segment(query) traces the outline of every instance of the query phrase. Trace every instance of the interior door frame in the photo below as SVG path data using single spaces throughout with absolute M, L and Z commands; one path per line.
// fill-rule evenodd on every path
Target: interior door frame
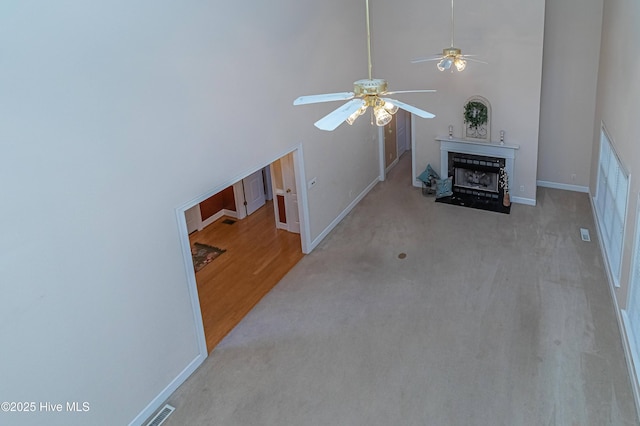
M 403 121 L 402 126 L 398 125 L 398 120 L 396 120 L 396 149 L 399 157 L 401 157 L 406 151 L 410 150 L 410 142 L 407 142 L 407 134 L 411 132 L 411 128 L 410 124 L 411 120 L 411 113 L 404 111 L 402 114 Z M 404 131 L 404 135 L 405 136 L 401 135 L 401 131 Z M 400 145 L 402 140 L 402 146 Z M 405 148 L 402 151 L 401 148 Z
M 269 160 L 250 169 L 216 186 L 209 191 L 175 209 L 178 229 L 186 275 L 189 295 L 192 307 L 194 324 L 199 354 L 195 367 L 185 371 L 175 380 L 178 386 L 188 378 L 195 369 L 208 355 L 204 328 L 195 274 L 193 267 L 190 242 L 186 222 L 185 213 L 188 209 L 212 196 L 257 171 L 262 169 L 282 157 L 291 153 L 293 157 L 294 167 L 294 175 L 298 190 L 298 198 L 300 218 L 300 225 L 301 249 L 304 254 L 308 254 L 311 249 L 309 215 L 306 185 L 302 184 L 305 174 L 303 148 L 301 143 L 278 154 Z
M 411 148 L 410 146 L 411 154 L 411 184 L 416 187 L 420 187 L 421 186 L 416 177 L 416 163 L 415 154 L 416 150 L 415 127 L 415 123 L 414 114 L 409 113 L 409 126 L 411 130 Z M 385 154 L 385 144 L 384 140 L 385 136 L 384 127 L 378 127 L 379 164 L 379 181 L 383 181 L 386 179 Z
M 295 169 L 293 157 L 288 154 L 280 159 L 284 188 L 285 212 L 287 220 L 286 227 L 287 231 L 294 233 L 300 233 L 300 223 L 299 219 L 300 215 L 300 211 L 298 203 L 298 182 L 295 177 Z M 292 193 L 295 195 L 295 202 L 292 201 L 293 196 L 289 187 L 292 187 L 296 190 Z M 294 216 L 298 218 L 297 222 L 293 220 Z
M 384 152 L 385 157 L 384 161 L 385 165 L 385 174 L 389 172 L 399 161 L 398 149 L 397 126 L 397 119 L 402 110 L 399 110 L 398 113 L 394 114 L 390 123 L 384 126 L 383 129 L 385 153 Z M 390 152 L 389 148 L 393 147 L 393 152 Z

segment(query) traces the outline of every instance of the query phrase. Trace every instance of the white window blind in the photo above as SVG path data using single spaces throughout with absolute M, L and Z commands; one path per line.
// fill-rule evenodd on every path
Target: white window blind
M 615 286 L 619 286 L 626 212 L 628 200 L 629 177 L 617 155 L 604 128 L 602 128 L 601 133 L 600 155 L 599 162 L 597 188 L 595 202 L 597 219 L 602 239 L 602 243 L 612 278 Z

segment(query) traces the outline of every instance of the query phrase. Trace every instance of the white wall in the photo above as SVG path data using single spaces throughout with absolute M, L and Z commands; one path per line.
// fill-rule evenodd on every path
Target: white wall
M 0 415 L 0 424 L 97 425 L 128 424 L 199 355 L 174 209 L 233 178 L 248 173 L 294 145 L 304 143 L 306 170 L 319 182 L 309 194 L 312 237 L 317 236 L 377 175 L 377 145 L 371 143 L 372 128 L 363 124 L 331 134 L 317 130 L 312 123 L 338 105 L 292 107 L 292 100 L 301 94 L 350 90 L 364 57 L 361 52 L 364 7 L 360 2 L 283 0 L 275 3 L 256 1 L 241 4 L 220 1 L 136 2 L 119 0 L 84 2 L 27 2 L 12 0 L 0 3 L 0 177 L 3 209 L 0 218 L 0 339 L 2 343 L 0 401 L 89 401 L 90 412 L 78 414 L 24 413 Z
M 546 0 L 545 34 L 543 64 L 542 92 L 538 165 L 538 180 L 560 185 L 573 185 L 585 188 L 589 185 L 591 162 L 591 147 L 593 140 L 593 120 L 595 112 L 595 104 L 602 19 L 603 0 Z
M 405 95 L 419 106 L 436 114 L 436 118 L 428 120 L 416 119 L 416 164 L 418 173 L 429 163 L 439 171 L 440 146 L 433 139 L 447 134 L 449 124 L 454 125 L 454 134 L 459 137 L 462 133 L 463 107 L 467 98 L 474 95 L 486 96 L 492 107 L 492 137 L 497 140 L 500 129 L 505 130 L 507 143 L 520 145 L 515 164 L 515 176 L 511 183 L 512 195 L 530 202 L 535 202 L 543 41 L 545 0 L 530 0 L 479 2 L 468 0 L 456 0 L 455 5 L 455 44 L 466 54 L 475 54 L 490 64 L 469 63 L 463 73 L 438 71 L 434 62 L 410 64 L 411 58 L 440 53 L 442 49 L 450 46 L 450 28 L 451 2 L 424 2 L 416 0 L 406 0 L 400 3 L 375 1 L 374 20 L 376 28 L 384 28 L 385 34 L 374 39 L 374 49 L 377 62 L 378 77 L 383 77 L 393 83 L 391 90 L 422 88 L 437 89 L 438 93 L 430 95 Z
M 614 289 L 619 308 L 624 309 L 626 306 L 635 228 L 638 197 L 640 190 L 638 175 L 640 171 L 640 145 L 638 141 L 638 110 L 637 105 L 640 98 L 640 25 L 640 3 L 634 0 L 604 0 L 602 31 L 602 46 L 600 56 L 596 110 L 593 131 L 594 132 L 590 182 L 591 193 L 595 195 L 596 187 L 598 155 L 599 151 L 600 123 L 605 124 L 612 143 L 622 162 L 630 174 L 630 188 L 624 244 L 622 271 L 619 288 Z

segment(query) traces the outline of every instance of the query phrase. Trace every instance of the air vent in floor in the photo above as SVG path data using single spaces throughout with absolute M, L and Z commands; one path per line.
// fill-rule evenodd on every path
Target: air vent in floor
M 175 409 L 175 408 L 167 404 L 149 421 L 146 426 L 160 426 Z

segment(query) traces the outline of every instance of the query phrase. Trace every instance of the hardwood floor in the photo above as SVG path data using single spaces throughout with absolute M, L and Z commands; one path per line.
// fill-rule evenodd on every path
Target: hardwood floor
M 303 256 L 300 235 L 276 229 L 272 201 L 267 201 L 267 204 L 243 220 L 238 220 L 232 225 L 222 223 L 228 217 L 223 217 L 200 231 L 196 231 L 189 236 L 192 244 L 196 242 L 212 245 L 227 251 L 196 273 L 196 279 L 208 351 L 211 352 L 224 337 L 281 279 Z

